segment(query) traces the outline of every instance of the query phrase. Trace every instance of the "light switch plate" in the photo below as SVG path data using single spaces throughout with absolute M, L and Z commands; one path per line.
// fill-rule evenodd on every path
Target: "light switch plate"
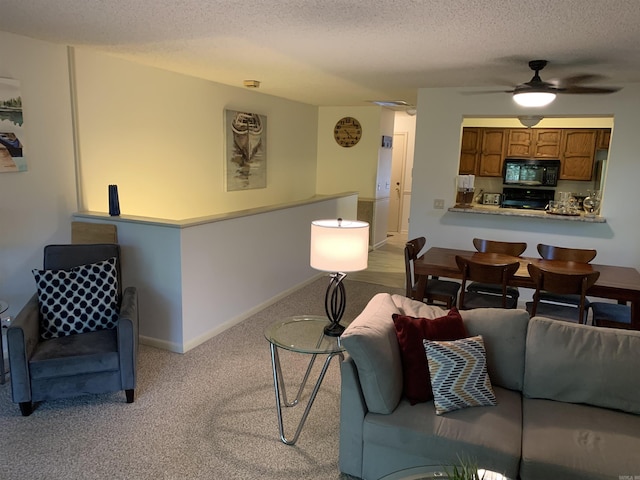
M 434 202 L 434 209 L 444 209 L 444 199 L 435 199 Z

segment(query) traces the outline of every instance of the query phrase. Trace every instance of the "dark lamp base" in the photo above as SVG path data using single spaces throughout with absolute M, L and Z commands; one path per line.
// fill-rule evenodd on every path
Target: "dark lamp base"
M 341 336 L 345 329 L 346 328 L 338 323 L 331 323 L 324 328 L 324 331 L 325 335 L 335 337 Z

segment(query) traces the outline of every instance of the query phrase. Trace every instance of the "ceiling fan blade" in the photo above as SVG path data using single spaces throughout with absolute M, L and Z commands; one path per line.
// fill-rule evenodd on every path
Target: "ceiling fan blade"
M 504 93 L 512 93 L 514 92 L 513 88 L 512 90 L 491 90 L 473 91 L 469 91 L 461 92 L 461 94 L 466 95 L 478 95 L 483 94 Z
M 568 86 L 570 87 L 558 89 L 561 94 L 607 94 L 616 92 L 622 89 L 621 88 L 615 87 L 597 87 L 575 86 Z
M 557 81 L 560 87 L 567 87 L 580 84 L 587 83 L 591 83 L 595 81 L 599 81 L 605 78 L 605 75 L 593 74 L 584 74 L 580 75 L 576 75 L 568 77 L 563 78 Z

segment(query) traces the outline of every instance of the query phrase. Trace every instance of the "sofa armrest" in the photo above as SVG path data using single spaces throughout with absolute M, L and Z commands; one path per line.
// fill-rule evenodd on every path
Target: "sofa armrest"
M 353 360 L 349 355 L 345 355 L 345 359 L 341 363 L 341 390 L 339 464 L 339 468 L 341 472 L 358 477 L 362 477 L 363 453 L 363 428 L 365 416 L 368 412 L 359 379 L 356 366 Z
M 11 376 L 12 394 L 12 399 L 15 403 L 31 401 L 31 392 L 29 368 L 29 361 L 40 339 L 40 315 L 37 294 L 34 294 L 11 323 L 7 331 L 7 344 Z
M 120 367 L 122 386 L 123 390 L 134 389 L 136 385 L 137 360 L 138 342 L 139 316 L 137 291 L 135 287 L 128 287 L 124 290 L 117 327 L 118 350 L 120 359 Z

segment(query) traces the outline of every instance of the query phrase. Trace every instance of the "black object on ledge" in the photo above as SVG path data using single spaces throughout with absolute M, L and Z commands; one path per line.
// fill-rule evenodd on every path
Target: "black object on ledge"
M 118 192 L 117 185 L 109 185 L 108 189 L 109 195 L 109 215 L 114 216 L 120 216 L 120 210 Z

